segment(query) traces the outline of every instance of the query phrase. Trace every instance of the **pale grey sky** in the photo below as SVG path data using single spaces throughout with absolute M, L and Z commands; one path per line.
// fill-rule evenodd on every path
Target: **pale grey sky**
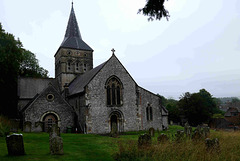
M 198 92 L 198 90 L 204 88 L 216 97 L 221 97 L 240 96 L 240 0 L 234 0 L 229 1 L 223 0 L 170 0 L 166 2 L 166 7 L 169 11 L 171 16 L 169 22 L 165 19 L 158 21 L 148 22 L 147 17 L 137 14 L 138 9 L 144 6 L 146 0 L 92 0 L 88 1 L 82 0 L 74 0 L 74 7 L 83 40 L 94 49 L 94 67 L 105 61 L 111 56 L 111 49 L 115 48 L 117 56 L 138 84 L 143 87 L 155 93 L 158 93 L 166 97 L 178 98 L 182 94 L 186 92 Z M 71 0 L 0 0 L 0 21 L 6 31 L 12 33 L 21 40 L 25 48 L 35 53 L 40 62 L 40 64 L 50 72 L 50 76 L 54 78 L 54 55 L 63 40 L 71 8 Z

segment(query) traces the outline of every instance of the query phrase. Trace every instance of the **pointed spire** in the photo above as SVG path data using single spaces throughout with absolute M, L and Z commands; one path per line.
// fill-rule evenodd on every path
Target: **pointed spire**
M 73 6 L 73 2 L 72 1 L 72 6 L 70 14 L 66 31 L 64 39 L 60 47 L 70 48 L 75 49 L 90 50 L 92 51 L 91 47 L 88 46 L 82 39 L 78 25 L 74 10 Z

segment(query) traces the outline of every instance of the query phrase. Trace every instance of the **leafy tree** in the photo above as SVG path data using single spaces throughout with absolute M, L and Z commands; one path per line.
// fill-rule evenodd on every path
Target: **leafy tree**
M 204 89 L 202 89 L 197 93 L 190 94 L 189 92 L 188 92 L 183 95 L 180 99 L 178 103 L 179 109 L 180 109 L 180 113 L 184 115 L 190 124 L 194 125 L 195 126 L 209 121 L 212 116 L 217 109 L 216 103 L 215 103 L 213 98 L 212 98 L 211 94 Z
M 147 2 L 144 8 L 140 9 L 139 9 L 138 13 L 141 13 L 146 16 L 149 16 L 148 20 L 149 20 L 153 21 L 154 19 L 159 20 L 161 20 L 162 17 L 164 17 L 168 20 L 170 16 L 168 11 L 166 10 L 164 6 L 165 0 L 147 0 Z
M 5 32 L 0 22 L 0 87 L 1 91 L 0 104 L 0 114 L 6 115 L 9 117 L 13 118 L 17 116 L 17 80 L 18 76 L 26 76 L 47 77 L 47 71 L 39 66 L 38 62 L 34 54 L 29 51 L 25 50 L 22 46 L 22 44 L 19 39 L 17 41 L 12 34 Z
M 167 99 L 166 108 L 168 111 L 168 117 L 169 121 L 172 121 L 176 123 L 180 121 L 180 115 L 179 117 L 180 112 L 178 106 L 177 107 L 178 102 L 177 100 L 171 99 Z

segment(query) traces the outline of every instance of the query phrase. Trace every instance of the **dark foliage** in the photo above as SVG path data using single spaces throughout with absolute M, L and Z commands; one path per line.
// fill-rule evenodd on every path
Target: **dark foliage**
M 149 20 L 153 21 L 154 19 L 159 20 L 161 20 L 162 17 L 164 17 L 168 20 L 170 16 L 168 11 L 165 9 L 164 4 L 165 0 L 147 0 L 147 2 L 144 8 L 140 9 L 139 9 L 138 13 L 141 13 L 146 16 L 149 16 L 148 20 Z
M 0 104 L 0 113 L 11 118 L 17 118 L 17 98 L 18 100 L 17 91 L 17 79 L 19 75 L 22 76 L 45 77 L 47 77 L 48 71 L 40 67 L 36 58 L 34 54 L 22 48 L 22 44 L 20 40 L 16 40 L 12 34 L 5 32 L 0 22 L 0 87 L 1 91 Z
M 203 123 L 207 123 L 215 112 L 218 111 L 216 104 L 216 103 L 209 92 L 208 93 L 205 89 L 201 89 L 198 93 L 195 93 L 191 94 L 188 92 L 183 95 L 180 99 L 178 103 L 178 106 L 181 114 L 185 116 L 185 117 L 191 125 L 195 126 Z

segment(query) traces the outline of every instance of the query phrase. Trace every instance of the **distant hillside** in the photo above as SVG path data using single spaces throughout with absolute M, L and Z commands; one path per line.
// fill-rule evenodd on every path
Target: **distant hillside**
M 226 104 L 228 102 L 232 102 L 232 100 L 238 98 L 236 99 L 240 99 L 237 97 L 224 97 L 220 98 L 217 99 L 220 99 L 222 104 Z

